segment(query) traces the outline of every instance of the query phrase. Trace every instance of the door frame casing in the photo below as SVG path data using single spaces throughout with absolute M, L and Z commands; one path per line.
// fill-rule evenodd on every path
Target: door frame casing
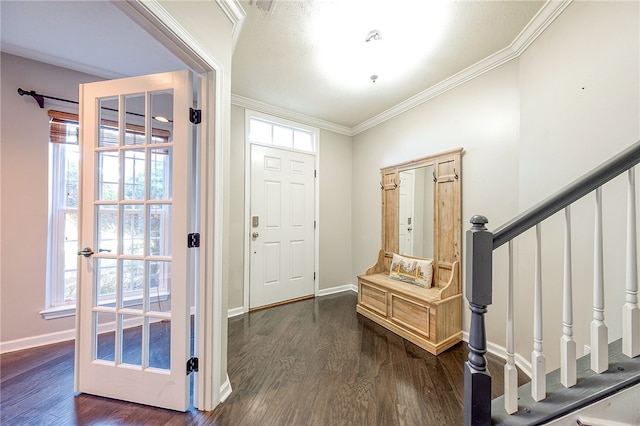
M 203 111 L 201 127 L 198 132 L 201 159 L 199 180 L 200 190 L 200 208 L 199 221 L 201 241 L 197 279 L 196 331 L 197 353 L 200 360 L 195 379 L 194 407 L 207 411 L 212 410 L 232 392 L 226 366 L 227 355 L 226 328 L 227 313 L 223 287 L 224 183 L 224 137 L 228 127 L 224 120 L 224 110 L 225 88 L 229 87 L 228 73 L 222 64 L 165 9 L 159 0 L 139 0 L 121 1 L 111 0 L 112 4 L 150 34 L 194 71 L 198 76 L 200 89 L 199 106 Z M 246 14 L 236 0 L 217 0 L 216 3 L 233 25 L 233 39 L 236 40 Z M 76 327 L 80 326 L 76 314 Z
M 315 138 L 315 151 L 307 154 L 313 155 L 315 159 L 314 166 L 316 172 L 314 182 L 314 218 L 316 225 L 314 231 L 314 270 L 315 274 L 314 287 L 314 296 L 318 297 L 319 291 L 320 276 L 319 267 L 319 233 L 321 225 L 319 219 L 319 182 L 321 173 L 319 169 L 320 147 L 320 132 L 319 128 L 288 120 L 255 111 L 256 110 L 245 109 L 244 132 L 245 136 L 244 145 L 245 169 L 245 175 L 244 179 L 245 187 L 245 195 L 244 212 L 245 216 L 244 225 L 244 245 L 243 249 L 244 253 L 243 290 L 243 313 L 249 312 L 250 306 L 250 279 L 251 223 L 251 145 L 255 143 L 249 142 L 249 121 L 250 117 L 260 117 L 273 122 L 300 128 L 314 132 Z M 275 149 L 283 149 L 283 148 L 273 145 L 264 145 Z

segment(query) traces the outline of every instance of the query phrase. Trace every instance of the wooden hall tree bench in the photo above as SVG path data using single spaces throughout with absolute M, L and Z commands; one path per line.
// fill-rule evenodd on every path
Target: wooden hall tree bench
M 460 272 L 461 260 L 461 161 L 462 147 L 449 151 L 387 167 L 381 169 L 382 213 L 382 245 L 376 264 L 358 277 L 358 295 L 357 312 L 436 356 L 462 340 L 462 297 Z M 431 288 L 426 288 L 389 277 L 394 254 L 406 255 L 410 258 L 432 259 L 432 269 Z M 427 285 L 425 276 L 421 283 Z

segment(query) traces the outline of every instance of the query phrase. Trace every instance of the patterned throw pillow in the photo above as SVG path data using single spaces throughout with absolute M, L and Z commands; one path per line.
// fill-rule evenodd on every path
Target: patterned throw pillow
M 395 253 L 394 252 L 389 276 L 390 278 L 416 285 L 426 288 L 430 288 L 432 283 L 433 263 L 433 259 L 417 258 L 402 256 Z

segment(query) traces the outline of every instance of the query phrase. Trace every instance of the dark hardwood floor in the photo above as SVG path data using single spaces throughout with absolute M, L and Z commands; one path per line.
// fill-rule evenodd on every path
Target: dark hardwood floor
M 455 425 L 463 422 L 463 365 L 467 357 L 466 343 L 462 343 L 436 357 L 355 313 L 356 294 L 347 292 L 271 308 L 229 319 L 228 371 L 233 391 L 226 401 L 210 412 L 200 412 L 194 408 L 182 413 L 82 394 L 73 394 L 73 341 L 1 355 L 0 367 L 0 424 L 8 425 L 345 425 Z M 488 355 L 493 397 L 502 394 L 503 360 Z M 529 380 L 521 374 L 521 384 Z

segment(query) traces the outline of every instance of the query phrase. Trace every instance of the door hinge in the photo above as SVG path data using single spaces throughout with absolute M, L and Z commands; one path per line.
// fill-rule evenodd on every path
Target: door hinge
M 189 233 L 188 236 L 188 243 L 187 241 L 188 248 L 195 248 L 200 247 L 200 234 L 198 233 Z
M 198 370 L 198 358 L 196 357 L 192 357 L 187 361 L 186 368 L 186 374 L 188 375 L 193 372 L 197 372 Z
M 314 282 L 316 279 L 316 273 L 315 271 L 313 276 Z
M 200 124 L 201 122 L 201 110 L 199 109 L 190 108 L 189 111 L 189 118 L 190 122 L 196 124 Z
M 317 170 L 314 170 L 314 177 L 317 177 Z
M 317 223 L 315 219 L 314 221 L 314 229 L 316 229 L 317 225 Z

